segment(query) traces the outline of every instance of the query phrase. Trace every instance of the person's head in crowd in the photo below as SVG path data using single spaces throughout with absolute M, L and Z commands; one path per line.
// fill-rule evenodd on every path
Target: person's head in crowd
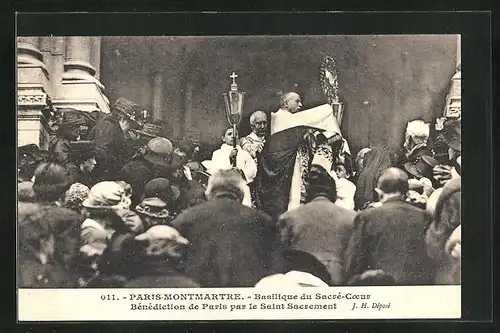
M 114 104 L 111 109 L 111 113 L 118 122 L 123 132 L 126 132 L 133 128 L 137 129 L 141 127 L 141 123 L 136 120 L 137 112 L 141 109 L 139 105 L 124 97 L 119 97 Z
M 209 177 L 206 193 L 208 200 L 213 200 L 219 198 L 228 198 L 242 203 L 245 193 L 246 182 L 239 171 L 235 169 L 228 169 L 226 170 L 217 170 Z
M 194 153 L 195 148 L 196 148 L 194 143 L 190 142 L 187 140 L 179 140 L 174 146 L 174 154 L 178 156 L 175 157 L 180 160 L 179 165 L 184 165 L 184 164 L 189 162 L 191 158 Z
M 53 163 L 43 163 L 35 171 L 33 188 L 37 202 L 46 203 L 57 203 L 63 200 L 64 195 L 70 185 L 66 169 L 61 165 Z
M 142 232 L 146 229 L 145 223 L 137 213 L 128 209 L 116 209 L 115 212 L 118 219 L 114 219 L 113 222 L 115 222 L 111 227 L 118 233 L 129 233 L 138 234 Z
M 53 230 L 49 221 L 43 217 L 43 213 L 39 211 L 26 216 L 23 220 L 20 221 L 18 226 L 19 252 L 34 255 L 41 264 L 47 264 L 52 260 L 55 250 L 55 239 Z
M 156 197 L 166 204 L 167 210 L 173 210 L 179 198 L 181 193 L 178 187 L 172 184 L 168 179 L 164 178 L 155 178 L 150 181 L 145 185 L 142 200 L 147 198 L 151 198 Z
M 222 138 L 221 138 L 223 142 L 224 143 L 228 145 L 232 146 L 233 142 L 233 133 L 235 133 L 236 142 L 238 142 L 239 136 L 238 131 L 235 132 L 233 128 L 231 127 L 229 127 L 224 130 L 222 134 Z
M 325 264 L 320 261 L 316 256 L 311 253 L 301 250 L 297 250 L 293 248 L 293 244 L 284 250 L 286 272 L 287 271 L 296 271 L 310 274 L 320 279 L 326 283 L 330 283 L 331 279 L 331 276 Z
M 417 158 L 414 162 L 406 162 L 404 165 L 406 172 L 412 177 L 416 179 L 426 178 L 430 179 L 433 175 L 433 168 L 440 164 L 439 162 L 431 156 L 422 156 Z
M 131 185 L 124 181 L 116 181 L 116 183 L 117 183 L 123 188 L 125 192 L 125 196 L 131 199 L 133 193 L 133 189 L 132 189 Z
M 146 228 L 156 225 L 166 225 L 169 220 L 170 214 L 167 208 L 167 205 L 164 201 L 157 197 L 148 197 L 143 200 L 136 208 L 135 210 L 139 215 L 144 223 Z
M 92 172 L 97 164 L 96 159 L 95 145 L 93 141 L 74 141 L 70 143 L 70 148 L 69 161 L 73 163 L 80 168 L 81 171 L 88 173 Z
M 177 230 L 169 226 L 163 225 L 156 225 L 151 227 L 143 233 L 135 237 L 136 242 L 137 241 L 146 243 L 146 247 L 145 251 L 147 256 L 159 258 L 167 258 L 176 260 L 180 259 L 183 255 L 185 247 L 189 245 L 189 241 L 185 238 L 181 236 Z
M 357 172 L 359 173 L 365 166 L 365 159 L 366 155 L 371 149 L 367 147 L 361 149 L 356 156 L 356 164 Z
M 391 286 L 396 285 L 395 279 L 390 275 L 379 269 L 380 270 L 372 270 L 366 271 L 361 274 L 358 274 L 350 278 L 346 285 L 355 286 Z
M 114 218 L 116 215 L 116 211 L 124 209 L 128 210 L 130 206 L 130 200 L 126 195 L 125 190 L 121 185 L 116 182 L 110 181 L 104 181 L 99 183 L 98 183 L 91 188 L 88 196 L 82 204 L 86 211 L 89 218 L 93 219 L 105 226 L 110 226 L 115 222 Z
M 360 209 L 368 203 L 376 202 L 379 199 L 375 190 L 377 184 L 377 180 L 384 171 L 392 165 L 390 153 L 385 147 L 378 146 L 370 149 L 370 150 L 365 156 L 365 166 L 358 175 L 356 185 L 356 190 L 354 199 L 355 201 L 355 208 Z
M 264 278 L 259 281 L 255 286 L 257 288 L 264 288 L 268 289 L 272 288 L 274 289 L 278 288 L 282 290 L 285 288 L 310 287 L 328 287 L 328 284 L 321 279 L 314 275 L 303 271 L 297 271 L 293 270 L 283 274 L 275 274 Z
M 417 207 L 425 210 L 428 196 L 424 194 L 424 184 L 418 180 L 414 178 L 412 178 L 408 180 L 408 182 L 409 188 L 406 197 L 406 201 L 412 204 Z
M 189 164 L 198 163 L 196 162 L 192 162 L 192 157 L 194 156 L 194 152 L 195 146 L 187 140 L 180 140 L 174 144 L 174 148 L 171 166 L 172 174 L 172 179 L 178 183 L 191 178 L 191 176 L 185 172 L 190 172 L 187 170 Z
M 157 137 L 150 140 L 147 145 L 147 151 L 144 157 L 144 159 L 150 163 L 157 168 L 169 169 L 171 166 L 173 155 L 174 148 L 170 140 L 161 137 Z
M 80 126 L 85 126 L 85 121 L 76 115 L 75 109 L 71 108 L 64 108 L 57 111 L 61 112 L 62 118 L 55 133 L 56 137 L 65 139 L 69 141 L 74 141 L 79 139 L 80 135 Z
M 338 162 L 334 163 L 334 170 L 338 178 L 350 179 L 352 176 L 352 171 L 349 165 L 342 161 L 336 161 Z
M 288 111 L 292 113 L 294 113 L 298 112 L 302 108 L 302 104 L 300 96 L 297 93 L 293 92 L 287 92 L 282 95 L 280 99 L 280 104 L 281 108 Z
M 408 153 L 412 151 L 415 147 L 422 145 L 426 145 L 430 134 L 430 125 L 426 123 L 422 120 L 413 120 L 408 123 L 405 134 L 405 140 L 404 147 Z
M 378 180 L 376 191 L 379 196 L 379 201 L 383 203 L 384 202 L 392 198 L 405 199 L 407 193 L 409 188 L 408 179 L 408 175 L 402 170 L 397 168 L 391 167 L 384 171 Z
M 76 212 L 82 213 L 83 206 L 82 205 L 84 200 L 88 197 L 90 190 L 86 185 L 79 183 L 73 183 L 66 192 L 63 204 L 63 206 Z
M 267 129 L 268 120 L 267 119 L 267 115 L 262 111 L 259 110 L 252 113 L 249 120 L 251 129 L 258 137 L 262 137 L 266 135 Z
M 428 198 L 433 193 L 435 189 L 434 185 L 430 179 L 425 177 L 421 177 L 419 181 L 423 186 L 423 194 Z
M 318 197 L 324 197 L 328 198 L 331 202 L 335 202 L 337 198 L 336 191 L 336 186 L 335 181 L 324 167 L 320 165 L 313 164 L 309 173 L 308 178 L 306 194 L 306 202 L 309 202 L 314 199 Z

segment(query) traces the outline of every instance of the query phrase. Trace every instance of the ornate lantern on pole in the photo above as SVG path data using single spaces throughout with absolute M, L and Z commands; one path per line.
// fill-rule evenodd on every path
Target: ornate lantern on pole
M 344 111 L 344 105 L 340 100 L 338 95 L 339 85 L 338 78 L 338 74 L 335 63 L 334 59 L 330 57 L 326 57 L 321 64 L 320 69 L 320 82 L 322 89 L 327 101 L 332 107 L 339 126 L 341 125 Z
M 235 80 L 238 76 L 233 72 L 230 76 L 233 81 L 230 87 L 229 93 L 223 93 L 225 104 L 227 118 L 229 122 L 233 129 L 233 148 L 236 148 L 236 138 L 237 128 L 241 120 L 244 101 L 245 92 L 239 91 Z

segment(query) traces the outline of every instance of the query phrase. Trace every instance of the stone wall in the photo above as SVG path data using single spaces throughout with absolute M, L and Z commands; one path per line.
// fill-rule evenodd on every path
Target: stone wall
M 277 92 L 295 90 L 302 94 L 304 107 L 311 107 L 325 102 L 319 86 L 319 66 L 324 56 L 332 56 L 336 61 L 339 74 L 340 94 L 345 107 L 342 129 L 354 151 L 366 146 L 382 144 L 394 149 L 402 143 L 405 122 L 418 117 L 430 122 L 435 116 L 441 115 L 451 77 L 455 73 L 457 36 L 448 35 L 428 35 L 423 36 L 324 36 L 302 37 L 279 36 L 267 37 L 194 37 L 184 38 L 162 37 L 103 37 L 101 64 L 101 80 L 112 103 L 118 96 L 127 96 L 149 108 L 154 106 L 152 73 L 161 73 L 163 90 L 160 97 L 162 109 L 154 111 L 167 122 L 173 137 L 181 135 L 185 127 L 194 126 L 201 130 L 204 141 L 214 141 L 226 125 L 222 93 L 229 89 L 231 71 L 239 75 L 237 82 L 240 89 L 246 92 L 245 119 L 241 127 L 242 134 L 248 132 L 247 118 L 255 110 L 275 111 L 278 106 Z

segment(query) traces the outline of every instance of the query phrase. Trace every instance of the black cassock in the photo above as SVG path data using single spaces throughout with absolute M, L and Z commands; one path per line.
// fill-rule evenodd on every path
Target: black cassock
M 257 206 L 275 219 L 281 214 L 287 211 L 292 180 L 297 153 L 300 145 L 303 141 L 307 131 L 313 128 L 306 126 L 300 126 L 281 131 L 270 136 L 267 140 L 263 150 L 259 157 L 258 170 L 256 180 L 256 184 Z

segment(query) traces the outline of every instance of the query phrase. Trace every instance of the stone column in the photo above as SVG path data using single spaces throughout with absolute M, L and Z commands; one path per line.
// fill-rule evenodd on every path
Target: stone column
M 104 87 L 95 76 L 97 70 L 91 65 L 92 55 L 97 53 L 94 49 L 94 45 L 101 45 L 95 41 L 95 37 L 88 37 L 74 36 L 65 38 L 65 54 L 64 73 L 62 77 L 62 85 L 61 94 L 53 103 L 58 107 L 70 107 L 84 111 L 94 111 L 109 112 L 109 101 L 104 94 Z
M 91 37 L 91 42 L 92 46 L 91 51 L 91 65 L 94 67 L 95 71 L 95 75 L 94 75 L 97 80 L 100 80 L 100 72 L 101 50 L 101 37 Z
M 163 103 L 164 94 L 163 93 L 164 89 L 163 84 L 163 73 L 161 72 L 155 72 L 153 78 L 153 118 L 156 119 L 162 119 L 161 115 L 164 106 Z
M 46 67 L 50 76 L 52 82 L 52 78 L 50 74 L 52 73 L 52 37 L 50 37 L 44 36 L 39 38 L 40 51 L 41 51 L 43 58 L 43 63 Z M 49 95 L 53 96 L 53 93 L 52 84 L 50 84 L 47 92 Z
M 42 149 L 46 149 L 48 145 L 49 134 L 46 116 L 50 102 L 50 98 L 49 94 L 50 88 L 49 73 L 46 65 L 43 63 L 44 57 L 39 48 L 41 39 L 40 37 L 18 37 L 17 42 L 17 84 L 18 94 L 17 98 L 18 141 L 18 145 L 23 145 L 32 143 L 36 144 Z M 46 44 L 42 46 L 46 48 Z
M 64 71 L 65 53 L 65 37 L 51 37 L 52 41 L 52 57 L 51 76 L 51 80 L 53 96 L 56 99 L 60 97 L 62 93 L 62 83 Z
M 94 77 L 96 70 L 90 63 L 91 59 L 91 37 L 85 37 L 75 36 L 66 38 L 66 57 L 64 65 L 65 72 L 63 76 L 65 80 L 87 80 L 96 81 Z

